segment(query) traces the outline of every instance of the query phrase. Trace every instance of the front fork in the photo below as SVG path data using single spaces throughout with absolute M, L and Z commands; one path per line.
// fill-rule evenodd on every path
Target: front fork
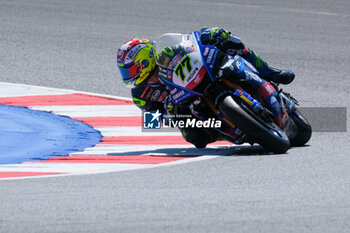
M 221 128 L 217 129 L 225 139 L 231 141 L 236 144 L 241 144 L 245 142 L 246 142 L 245 136 L 239 128 L 237 127 L 220 112 L 217 108 L 214 102 L 209 99 L 210 98 L 205 98 L 204 100 L 206 104 L 215 115 L 221 120 L 223 124 Z

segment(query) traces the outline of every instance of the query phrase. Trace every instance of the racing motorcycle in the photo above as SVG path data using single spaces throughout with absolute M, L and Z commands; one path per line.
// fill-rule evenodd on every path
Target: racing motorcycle
M 302 146 L 308 142 L 312 133 L 311 126 L 297 108 L 298 101 L 289 94 L 278 88 L 277 84 L 263 81 L 268 85 L 263 93 L 254 88 L 254 83 L 258 85 L 262 81 L 253 65 L 239 55 L 231 56 L 222 52 L 213 45 L 205 45 L 201 43 L 199 32 L 193 32 L 189 34 L 180 34 L 168 33 L 163 35 L 157 40 L 153 42 L 155 48 L 160 81 L 168 87 L 173 104 L 187 107 L 199 118 L 210 119 L 214 118 L 223 122 L 223 126 L 217 129 L 227 140 L 237 144 L 248 143 L 252 144 L 257 143 L 269 151 L 276 153 L 285 153 L 292 146 Z M 274 93 L 267 100 L 266 95 Z

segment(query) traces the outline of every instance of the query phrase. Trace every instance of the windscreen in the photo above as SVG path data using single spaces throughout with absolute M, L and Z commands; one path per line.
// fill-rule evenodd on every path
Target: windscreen
M 181 45 L 189 41 L 194 41 L 193 35 L 191 34 L 170 33 L 169 33 L 165 34 L 164 34 L 161 36 L 155 41 L 153 43 L 156 50 L 157 54 L 160 54 L 163 48 L 170 47 L 176 45 Z

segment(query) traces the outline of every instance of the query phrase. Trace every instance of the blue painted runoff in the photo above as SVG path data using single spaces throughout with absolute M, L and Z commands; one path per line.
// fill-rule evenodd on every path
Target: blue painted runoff
M 19 107 L 4 105 L 0 105 L 0 164 L 16 164 L 25 161 L 45 160 L 55 156 L 65 156 L 73 152 L 79 152 L 100 142 L 102 137 L 99 131 L 82 122 L 74 120 L 68 117 L 55 115 L 49 112 L 33 110 L 23 107 Z

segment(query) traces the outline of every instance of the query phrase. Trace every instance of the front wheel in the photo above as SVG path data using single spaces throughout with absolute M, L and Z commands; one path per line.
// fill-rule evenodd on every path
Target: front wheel
M 248 109 L 244 110 L 242 107 L 237 104 L 231 96 L 226 96 L 223 100 L 218 107 L 221 113 L 241 130 L 250 138 L 254 141 L 258 143 L 266 149 L 275 153 L 284 153 L 290 148 L 290 144 L 289 140 L 287 136 L 278 126 L 273 123 L 265 122 L 261 120 L 257 120 L 253 115 L 248 113 Z

